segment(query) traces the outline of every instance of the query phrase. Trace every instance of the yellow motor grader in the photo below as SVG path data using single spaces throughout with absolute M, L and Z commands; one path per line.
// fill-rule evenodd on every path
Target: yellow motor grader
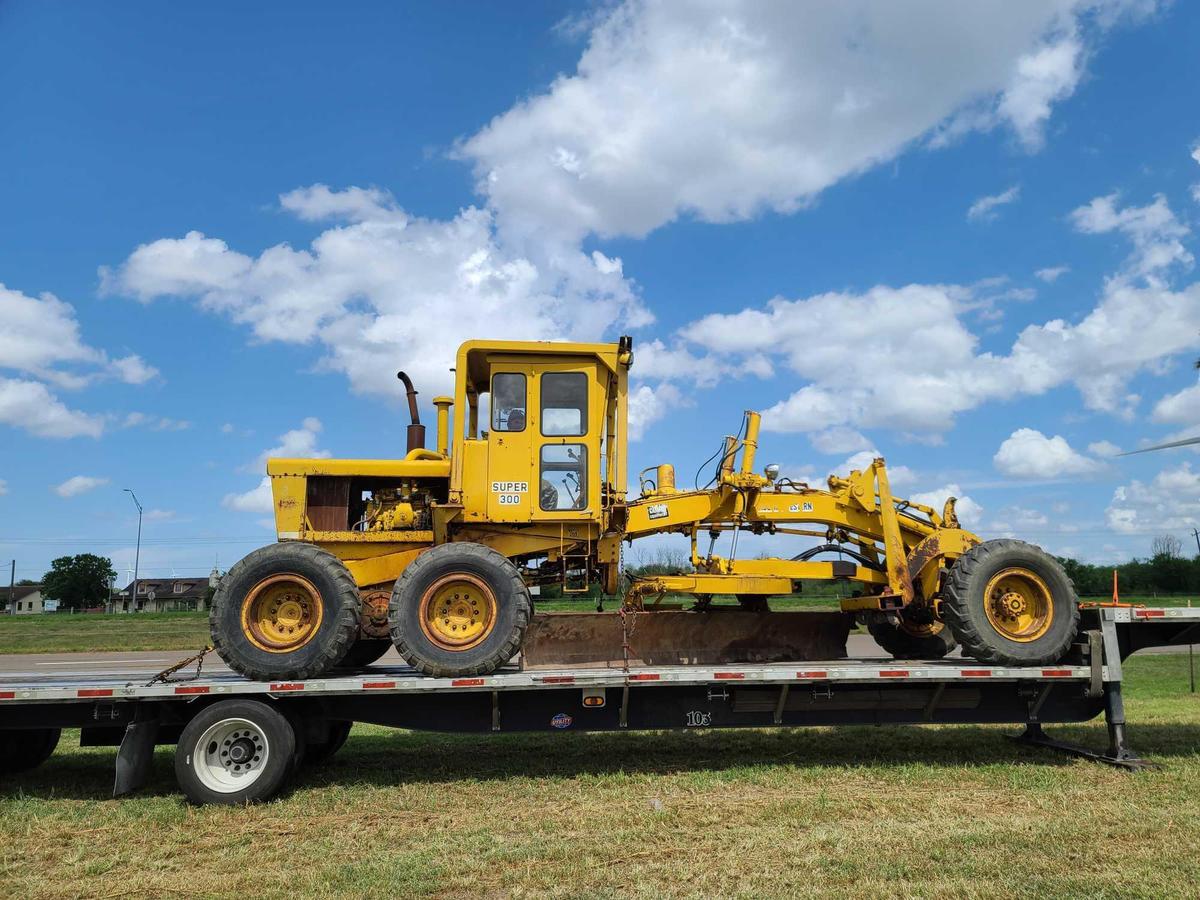
M 559 585 L 564 593 L 587 593 L 596 583 L 606 595 L 623 595 L 621 612 L 590 616 L 656 619 L 671 607 L 689 623 L 721 620 L 707 613 L 713 595 L 734 595 L 746 616 L 803 617 L 807 613 L 763 613 L 768 598 L 793 594 L 805 580 L 841 580 L 857 588 L 842 603 L 841 621 L 856 615 L 883 648 L 901 658 L 939 658 L 959 644 L 968 656 L 993 664 L 1044 664 L 1059 661 L 1077 636 L 1079 612 L 1072 584 L 1057 561 L 1035 546 L 1012 540 L 983 541 L 960 527 L 951 498 L 941 511 L 892 496 L 884 459 L 817 488 L 779 476 L 778 466 L 755 471 L 760 415 L 748 411 L 737 434 L 724 437 L 705 487 L 680 490 L 669 463 L 642 472 L 638 497 L 627 497 L 627 394 L 633 342 L 626 336 L 616 343 L 469 341 L 456 354 L 454 397 L 436 396 L 436 449 L 427 449 L 412 382 L 402 372 L 411 417 L 405 454 L 395 459 L 272 459 L 268 462 L 279 542 L 248 554 L 226 574 L 213 600 L 210 622 L 214 646 L 233 669 L 262 680 L 310 678 L 340 666 L 366 666 L 393 645 L 417 670 L 436 677 L 490 674 L 522 651 L 533 615 L 532 586 Z M 691 571 L 634 579 L 622 592 L 622 544 L 664 532 L 687 535 L 691 544 Z M 739 534 L 807 536 L 817 543 L 794 558 L 736 558 Z M 696 597 L 694 614 L 661 601 L 676 594 Z M 730 534 L 729 558 L 713 555 L 716 538 Z M 666 643 L 684 626 L 659 628 Z M 583 629 L 574 643 L 586 643 L 595 632 Z

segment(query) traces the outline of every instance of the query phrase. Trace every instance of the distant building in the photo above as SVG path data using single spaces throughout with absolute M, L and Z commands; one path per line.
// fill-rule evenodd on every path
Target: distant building
M 12 590 L 11 596 L 8 588 L 0 589 L 0 596 L 3 596 L 5 612 L 15 611 L 16 614 L 26 614 L 41 613 L 47 610 L 47 606 L 57 607 L 53 601 L 47 601 L 43 599 L 41 583 L 32 585 L 17 585 Z
M 118 613 L 144 612 L 205 611 L 210 589 L 215 590 L 223 576 L 215 567 L 208 577 L 139 578 L 122 589 L 109 603 L 109 611 Z

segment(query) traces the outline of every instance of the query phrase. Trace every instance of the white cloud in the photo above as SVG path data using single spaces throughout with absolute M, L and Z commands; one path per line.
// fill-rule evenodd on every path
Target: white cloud
M 1159 472 L 1149 484 L 1136 480 L 1117 488 L 1106 511 L 1106 519 L 1109 526 L 1120 533 L 1159 532 L 1188 529 L 1200 526 L 1200 472 L 1193 472 L 1188 462 L 1173 468 L 1166 468 Z
M 1117 204 L 1118 194 L 1098 197 L 1072 212 L 1071 221 L 1080 232 L 1096 234 L 1118 231 L 1130 239 L 1135 249 L 1126 262 L 1124 276 L 1132 278 L 1145 278 L 1151 285 L 1158 284 L 1165 271 L 1176 265 L 1189 269 L 1194 261 L 1192 255 L 1183 245 L 1181 240 L 1190 233 L 1190 229 L 1178 220 L 1162 194 L 1157 195 L 1152 203 L 1141 207 L 1128 206 L 1118 209 Z
M 642 235 L 683 214 L 718 223 L 747 218 L 766 208 L 791 213 L 836 181 L 895 157 L 913 142 L 942 128 L 941 137 L 1007 122 L 1026 146 L 1036 147 L 1053 104 L 1071 93 L 1081 73 L 1086 44 L 1078 18 L 1097 6 L 1116 11 L 1124 3 L 1014 2 L 1003 4 L 767 4 L 750 1 L 721 3 L 681 2 L 623 4 L 599 21 L 574 75 L 557 78 L 547 92 L 520 103 L 460 145 L 507 234 Z
M 111 368 L 123 382 L 136 385 L 146 383 L 159 375 L 159 371 L 154 367 L 147 364 L 138 355 L 130 355 L 112 361 Z
M 872 444 L 868 438 L 854 429 L 843 426 L 835 426 L 827 429 L 809 434 L 809 441 L 818 452 L 829 454 L 850 453 L 871 448 Z
M 982 506 L 968 496 L 964 495 L 960 486 L 956 483 L 950 483 L 926 492 L 913 493 L 908 499 L 932 508 L 940 515 L 947 499 L 952 496 L 956 497 L 956 512 L 960 521 L 964 527 L 969 529 L 977 527 L 982 518 L 984 510 Z
M 122 428 L 144 427 L 154 431 L 183 431 L 192 427 L 192 423 L 187 420 L 181 420 L 147 414 L 135 411 L 127 414 L 120 423 Z
M 629 438 L 632 441 L 640 440 L 649 426 L 666 415 L 674 407 L 678 407 L 683 401 L 682 395 L 672 384 L 666 383 L 653 387 L 643 384 L 630 391 L 627 402 Z
M 220 428 L 220 432 L 223 434 L 230 434 L 235 431 L 235 427 L 230 423 L 224 423 Z
M 490 213 L 469 207 L 448 223 L 411 218 L 393 206 L 363 207 L 369 199 L 360 192 L 340 206 L 332 193 L 315 206 L 292 202 L 292 209 L 353 215 L 355 219 L 321 233 L 306 251 L 280 244 L 253 258 L 233 251 L 224 242 L 193 232 L 181 239 L 164 239 L 139 247 L 117 271 L 104 273 L 104 290 L 126 292 L 146 301 L 169 293 L 192 297 L 203 307 L 248 325 L 258 339 L 300 343 L 319 342 L 326 350 L 321 365 L 344 373 L 357 391 L 399 397 L 393 371 L 401 364 L 427 395 L 449 389 L 448 367 L 464 338 L 525 339 L 591 339 L 618 323 L 635 326 L 650 320 L 630 286 L 606 257 L 603 267 L 580 251 L 545 246 L 539 259 L 512 254 L 497 244 Z
M 100 487 L 109 483 L 109 479 L 82 475 L 75 475 L 52 489 L 61 497 L 66 498 L 73 497 Z
M 1088 452 L 1097 457 L 1106 458 L 1116 456 L 1121 452 L 1121 448 L 1115 444 L 1107 440 L 1101 440 L 1095 442 L 1089 443 L 1087 447 Z
M 80 436 L 98 437 L 103 431 L 104 418 L 68 408 L 61 402 L 40 382 L 0 377 L 0 423 L 23 429 L 38 437 L 66 438 Z
M 1154 407 L 1152 415 L 1155 421 L 1188 425 L 1200 424 L 1200 383 L 1184 389 L 1176 393 L 1167 395 L 1160 399 Z
M 1034 274 L 1040 280 L 1049 284 L 1055 283 L 1059 278 L 1070 271 L 1070 267 L 1066 265 L 1060 265 L 1058 266 L 1048 267 L 1036 270 Z
M 999 194 L 981 197 L 971 204 L 966 215 L 967 220 L 973 222 L 987 222 L 995 220 L 998 216 L 996 208 L 1012 203 L 1018 199 L 1020 192 L 1020 185 L 1015 185 Z
M 1065 384 L 1075 384 L 1085 407 L 1129 418 L 1140 399 L 1126 387 L 1135 374 L 1200 345 L 1200 283 L 1173 290 L 1155 275 L 1139 285 L 1124 276 L 1107 280 L 1097 305 L 1077 323 L 1057 319 L 1023 328 L 1007 353 L 979 352 L 980 338 L 963 322 L 967 313 L 987 305 L 986 286 L 914 285 L 898 288 L 879 286 L 862 293 L 830 293 L 797 300 L 773 299 L 765 307 L 707 316 L 681 329 L 682 338 L 718 357 L 735 361 L 753 355 L 781 356 L 791 370 L 808 382 L 764 412 L 764 427 L 770 430 L 817 432 L 833 427 L 890 429 L 928 439 L 948 430 L 959 413 L 992 401 L 1042 393 Z M 1164 203 L 1156 202 L 1152 209 L 1118 210 L 1110 203 L 1095 203 L 1077 218 L 1092 230 L 1106 230 L 1110 220 L 1135 243 L 1138 272 L 1160 271 L 1157 235 L 1176 233 L 1180 227 Z M 920 365 L 896 367 L 880 379 L 877 359 L 906 359 L 918 343 L 922 348 Z
M 324 426 L 316 417 L 306 417 L 299 428 L 290 430 L 279 436 L 277 445 L 264 451 L 250 468 L 261 472 L 270 458 L 328 458 L 332 453 L 317 446 L 318 436 Z M 262 514 L 274 512 L 270 478 L 264 475 L 257 486 L 246 492 L 226 494 L 222 500 L 222 506 L 236 511 Z
M 263 476 L 258 485 L 248 492 L 226 494 L 221 503 L 226 508 L 241 512 L 248 512 L 260 514 L 273 512 L 273 503 L 269 476 Z
M 1001 473 L 1018 478 L 1046 479 L 1094 474 L 1103 468 L 1102 464 L 1075 451 L 1061 435 L 1049 437 L 1034 429 L 1019 428 L 1003 441 L 993 458 L 994 465 Z

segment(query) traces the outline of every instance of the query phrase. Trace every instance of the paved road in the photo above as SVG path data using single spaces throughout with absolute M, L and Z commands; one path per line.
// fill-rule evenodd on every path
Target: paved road
M 152 676 L 189 655 L 186 651 L 149 651 L 147 652 L 19 654 L 0 654 L 0 678 L 23 678 L 44 676 L 59 677 L 84 677 L 91 675 L 115 673 Z M 853 658 L 876 658 L 887 656 L 868 635 L 856 634 L 848 638 L 848 655 Z M 208 673 L 225 673 L 230 671 L 214 652 L 205 659 L 203 672 Z M 376 665 L 396 667 L 403 664 L 395 650 L 391 649 Z M 1186 647 L 1162 647 L 1141 651 L 1145 653 L 1186 652 Z

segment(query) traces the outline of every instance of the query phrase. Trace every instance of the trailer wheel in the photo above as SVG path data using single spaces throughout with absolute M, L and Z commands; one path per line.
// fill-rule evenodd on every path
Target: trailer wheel
M 307 742 L 303 763 L 306 766 L 322 764 L 332 758 L 345 743 L 351 730 L 353 722 L 348 721 L 328 721 L 323 739 L 315 740 L 310 736 Z
M 347 652 L 339 665 L 344 668 L 361 668 L 371 665 L 383 656 L 392 646 L 391 640 L 385 639 L 375 639 L 359 637 Z
M 289 720 L 276 709 L 264 703 L 251 700 L 227 700 L 209 706 L 196 715 L 183 729 L 176 748 L 175 767 L 178 783 L 186 796 L 192 803 L 235 805 L 265 800 L 275 794 L 292 771 L 296 753 L 296 736 Z
M 942 622 L 933 622 L 926 624 L 915 623 L 881 613 L 869 616 L 866 625 L 871 636 L 881 648 L 897 659 L 941 659 L 957 646 L 950 629 Z
M 0 732 L 0 774 L 12 774 L 26 771 L 36 768 L 52 755 L 61 737 L 61 730 L 57 728 L 37 728 L 31 729 L 7 730 Z
M 1003 539 L 984 542 L 965 552 L 948 572 L 941 605 L 942 617 L 967 655 L 980 661 L 1004 665 L 1037 665 L 1057 662 L 1069 648 L 1078 630 L 1079 617 L 1078 602 L 1072 582 L 1060 564 L 1044 550 L 1020 541 Z
M 392 638 L 401 656 L 416 669 L 431 676 L 487 675 L 512 659 L 522 644 L 533 608 L 530 594 L 515 566 L 506 557 L 483 545 L 464 542 L 439 545 L 421 554 L 403 571 L 393 590 L 389 613 Z
M 295 541 L 266 546 L 250 553 L 229 570 L 213 598 L 210 614 L 210 630 L 214 647 L 228 666 L 255 680 L 303 679 L 322 675 L 339 664 L 354 641 L 359 628 L 360 594 L 351 575 L 337 557 L 312 545 Z

